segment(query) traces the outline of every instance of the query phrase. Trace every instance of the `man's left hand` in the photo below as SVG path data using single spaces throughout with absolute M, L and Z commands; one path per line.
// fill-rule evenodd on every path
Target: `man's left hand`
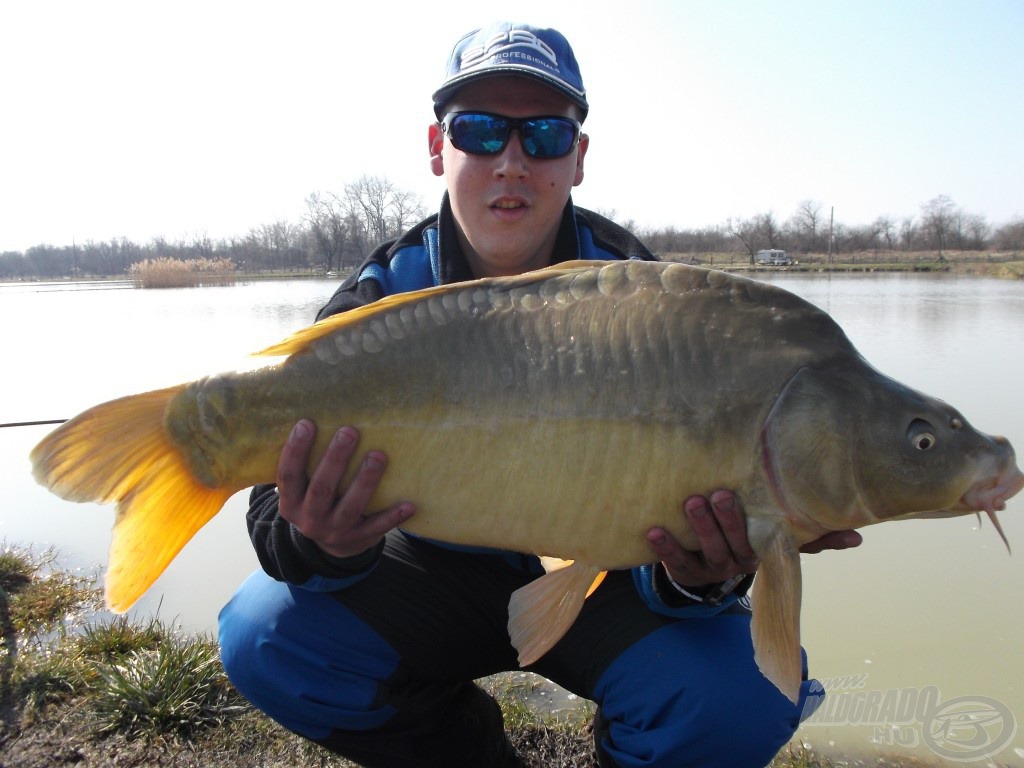
M 725 490 L 717 490 L 708 497 L 691 496 L 684 503 L 684 512 L 699 542 L 700 548 L 697 552 L 684 549 L 665 528 L 654 528 L 649 531 L 647 537 L 652 550 L 675 582 L 688 587 L 698 587 L 720 583 L 740 574 L 756 572 L 759 560 L 748 540 L 744 513 L 734 494 Z M 831 532 L 802 546 L 801 552 L 815 553 L 828 549 L 844 549 L 858 546 L 862 540 L 861 534 L 852 530 Z

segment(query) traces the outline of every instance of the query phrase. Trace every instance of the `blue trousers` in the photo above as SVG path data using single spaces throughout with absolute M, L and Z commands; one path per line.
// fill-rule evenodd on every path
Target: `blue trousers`
M 316 592 L 278 582 L 259 571 L 247 579 L 220 614 L 220 639 L 224 667 L 238 691 L 283 726 L 367 767 L 515 765 L 496 705 L 471 682 L 494 673 L 519 668 L 506 631 L 508 596 L 538 574 L 535 558 L 454 551 L 392 531 L 379 564 L 367 577 L 338 592 Z M 749 612 L 740 608 L 709 618 L 674 619 L 655 613 L 640 599 L 629 573 L 612 573 L 586 603 L 571 631 L 530 669 L 599 705 L 600 723 L 594 734 L 602 766 L 681 768 L 685 766 L 763 767 L 792 736 L 800 721 L 820 704 L 821 688 L 805 681 L 799 705 L 794 705 L 760 674 L 753 660 Z

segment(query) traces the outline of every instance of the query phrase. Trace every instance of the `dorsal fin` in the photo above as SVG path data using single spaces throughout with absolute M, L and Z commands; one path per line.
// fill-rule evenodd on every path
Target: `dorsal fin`
M 607 262 L 576 260 L 513 276 L 488 278 L 433 287 L 416 291 L 392 295 L 362 307 L 331 316 L 300 330 L 283 340 L 255 353 L 254 356 L 288 356 L 305 350 L 314 342 L 344 328 L 358 324 L 384 312 L 434 296 L 482 288 L 493 291 L 504 291 L 545 280 L 551 277 L 582 269 L 604 266 Z

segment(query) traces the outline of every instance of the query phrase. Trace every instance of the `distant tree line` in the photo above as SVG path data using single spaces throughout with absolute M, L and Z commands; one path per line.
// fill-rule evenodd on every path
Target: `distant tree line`
M 239 270 L 252 273 L 275 271 L 339 271 L 359 264 L 377 243 L 398 236 L 425 216 L 424 207 L 416 195 L 398 188 L 386 178 L 365 176 L 345 186 L 341 194 L 313 192 L 305 200 L 305 214 L 300 222 L 279 221 L 254 227 L 244 236 L 215 241 L 203 234 L 175 242 L 158 236 L 147 244 L 138 244 L 126 238 L 61 246 L 36 245 L 23 252 L 0 252 L 0 280 L 59 278 L 82 276 L 128 276 L 132 265 L 149 260 L 170 259 L 185 261 L 200 259 L 228 259 Z
M 1024 218 L 998 227 L 991 226 L 982 215 L 968 213 L 959 208 L 949 196 L 941 195 L 922 205 L 920 215 L 900 218 L 884 215 L 865 225 L 851 226 L 832 220 L 831 213 L 815 200 L 804 200 L 787 220 L 781 221 L 770 211 L 747 218 L 730 218 L 722 226 L 685 230 L 671 227 L 637 232 L 655 253 L 699 254 L 704 253 L 737 253 L 751 260 L 759 249 L 778 248 L 797 254 L 845 254 L 869 252 L 935 252 L 938 258 L 946 251 L 987 251 L 1024 252 Z
M 127 276 L 132 265 L 150 259 L 227 259 L 240 271 L 255 273 L 274 271 L 340 271 L 358 265 L 377 243 L 400 235 L 426 215 L 421 199 L 378 176 L 364 176 L 345 186 L 340 194 L 315 192 L 305 198 L 306 215 L 297 223 L 280 221 L 252 228 L 245 236 L 215 241 L 203 235 L 172 243 L 161 236 L 142 246 L 125 238 L 63 246 L 37 245 L 24 252 L 0 252 L 0 280 L 65 278 L 79 276 Z M 995 228 L 982 215 L 964 212 L 945 194 L 923 204 L 919 215 L 900 218 L 881 215 L 868 225 L 850 226 L 834 220 L 820 202 L 805 199 L 785 222 L 769 211 L 746 218 L 729 218 L 723 225 L 696 229 L 658 228 L 642 229 L 629 220 L 619 222 L 639 236 L 654 253 L 699 256 L 703 254 L 729 254 L 752 263 L 755 253 L 762 248 L 781 248 L 796 254 L 850 254 L 868 252 L 935 252 L 940 259 L 945 251 L 1024 252 L 1024 218 Z M 603 212 L 614 220 L 615 212 Z

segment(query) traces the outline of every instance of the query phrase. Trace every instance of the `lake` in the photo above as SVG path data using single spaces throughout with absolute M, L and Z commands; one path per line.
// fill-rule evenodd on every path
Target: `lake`
M 1024 764 L 1024 656 L 1021 652 L 1024 559 L 1009 556 L 992 526 L 972 518 L 894 523 L 864 530 L 865 544 L 856 550 L 804 557 L 803 639 L 814 673 L 831 691 L 829 708 L 800 732 L 814 747 L 843 746 L 908 750 L 963 761 L 978 740 L 995 741 L 1001 764 Z M 250 353 L 309 323 L 337 285 L 333 280 L 257 281 L 228 287 L 142 290 L 118 283 L 0 284 L 0 322 L 6 330 L 0 423 L 67 418 L 93 404 L 125 394 L 166 386 L 233 366 Z M 806 297 L 836 318 L 868 361 L 888 375 L 955 405 L 981 431 L 1005 435 L 1023 452 L 1024 283 L 944 275 L 864 274 L 796 274 L 779 272 L 757 275 Z M 58 549 L 65 565 L 92 571 L 105 563 L 114 508 L 65 503 L 36 485 L 30 474 L 28 451 L 51 427 L 0 428 L 0 449 L 7 499 L 0 517 L 0 540 Z M 256 564 L 244 525 L 247 494 L 233 496 L 224 511 L 201 531 L 132 611 L 145 617 L 155 613 L 190 630 L 214 631 L 218 609 Z M 1024 494 L 1012 500 L 1000 520 L 1012 545 L 1024 550 Z

